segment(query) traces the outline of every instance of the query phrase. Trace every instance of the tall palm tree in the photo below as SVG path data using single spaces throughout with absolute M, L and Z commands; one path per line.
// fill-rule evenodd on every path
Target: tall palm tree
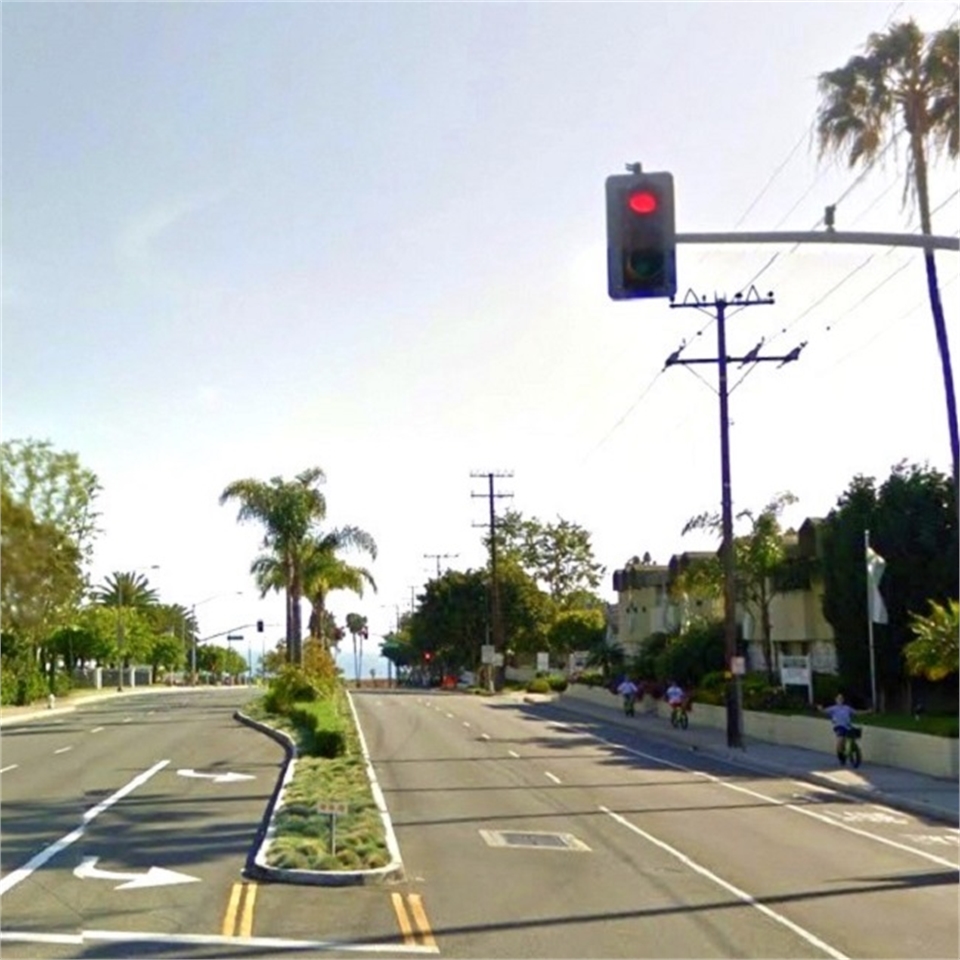
M 239 501 L 238 522 L 257 521 L 265 527 L 262 546 L 277 565 L 276 575 L 269 586 L 284 590 L 286 595 L 286 634 L 288 657 L 292 663 L 300 663 L 302 658 L 300 601 L 303 595 L 302 560 L 305 545 L 309 540 L 316 524 L 323 520 L 326 514 L 326 500 L 317 486 L 326 480 L 322 468 L 312 467 L 298 474 L 292 482 L 277 476 L 267 482 L 251 479 L 236 480 L 226 487 L 219 499 L 221 505 L 231 500 Z M 251 572 L 259 578 L 258 567 L 263 556 L 254 561 Z M 262 591 L 266 592 L 262 582 L 258 579 Z
M 101 606 L 144 609 L 154 606 L 157 602 L 157 592 L 150 587 L 148 578 L 140 573 L 118 571 L 104 577 L 104 583 L 93 589 L 93 600 Z
M 357 613 L 349 613 L 346 617 L 346 626 L 352 637 L 355 673 L 356 685 L 360 687 L 361 677 L 360 665 L 362 660 L 362 641 L 367 635 L 367 618 Z M 360 643 L 358 649 L 358 637 L 360 637 Z
M 305 593 L 312 606 L 310 621 L 311 636 L 321 639 L 327 647 L 331 640 L 324 635 L 324 626 L 327 621 L 326 600 L 331 591 L 349 590 L 361 598 L 366 584 L 376 591 L 376 584 L 371 572 L 364 567 L 353 565 L 337 554 L 350 549 L 365 553 L 375 560 L 377 555 L 376 543 L 370 534 L 357 527 L 347 526 L 332 531 L 313 540 L 304 558 L 304 581 Z
M 928 156 L 945 153 L 952 159 L 958 158 L 960 119 L 958 107 L 958 24 L 925 36 L 913 20 L 893 24 L 886 32 L 870 34 L 864 55 L 852 57 L 845 66 L 819 75 L 819 87 L 822 97 L 817 122 L 821 155 L 846 152 L 850 166 L 869 166 L 901 131 L 908 136 L 908 163 L 904 199 L 912 194 L 918 204 L 923 235 L 932 234 L 928 177 Z M 954 482 L 958 481 L 958 460 L 960 456 L 956 402 L 947 333 L 939 290 L 933 249 L 924 250 L 928 290 L 945 388 Z

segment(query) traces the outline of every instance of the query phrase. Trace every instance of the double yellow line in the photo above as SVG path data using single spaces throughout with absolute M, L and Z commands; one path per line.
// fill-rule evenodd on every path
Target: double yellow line
M 411 915 L 421 938 L 420 946 L 436 949 L 436 943 L 419 894 L 408 894 L 409 914 L 405 905 L 403 895 L 394 891 L 391 896 L 394 909 L 404 940 L 404 944 L 408 946 L 418 945 L 417 938 L 410 920 Z
M 222 935 L 226 937 L 248 937 L 252 936 L 254 906 L 257 893 L 257 883 L 235 883 L 232 888 L 222 926 Z

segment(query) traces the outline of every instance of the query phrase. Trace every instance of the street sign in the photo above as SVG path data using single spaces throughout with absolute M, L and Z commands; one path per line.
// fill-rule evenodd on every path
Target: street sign
M 549 652 L 539 651 L 536 655 L 536 668 L 538 672 L 545 672 L 549 670 Z
M 495 651 L 495 647 L 491 644 L 483 644 L 481 647 L 481 664 L 490 665 L 494 663 Z
M 244 639 L 243 635 L 228 634 L 226 638 L 228 642 L 229 641 L 241 641 Z
M 316 812 L 320 814 L 335 815 L 345 815 L 348 811 L 348 803 L 344 802 L 324 801 L 319 801 L 316 805 Z

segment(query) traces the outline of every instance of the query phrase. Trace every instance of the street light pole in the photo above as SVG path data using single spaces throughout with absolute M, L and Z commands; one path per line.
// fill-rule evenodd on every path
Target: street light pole
M 244 591 L 236 591 L 232 593 L 230 592 L 219 593 L 208 597 L 192 604 L 190 618 L 192 626 L 194 630 L 192 638 L 191 651 L 191 686 L 195 686 L 197 678 L 197 664 L 196 666 L 198 637 L 195 630 L 196 624 L 195 618 L 197 606 L 198 607 L 217 599 L 228 596 L 241 596 Z

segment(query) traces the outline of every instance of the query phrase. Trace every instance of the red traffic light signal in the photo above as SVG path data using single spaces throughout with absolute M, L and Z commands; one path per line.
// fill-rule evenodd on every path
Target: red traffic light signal
M 673 297 L 677 291 L 676 270 L 676 241 L 673 179 L 671 173 L 636 173 L 608 177 L 606 181 L 608 260 L 608 292 L 612 299 Z
M 426 662 L 429 662 L 432 658 L 432 652 L 430 651 L 425 651 L 423 655 Z

